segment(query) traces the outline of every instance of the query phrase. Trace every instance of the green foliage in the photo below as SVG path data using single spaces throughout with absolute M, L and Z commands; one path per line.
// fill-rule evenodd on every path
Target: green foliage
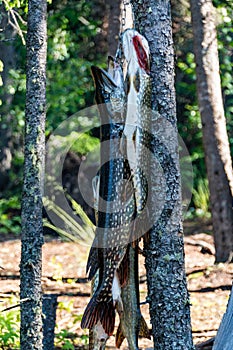
M 0 348 L 4 350 L 9 349 L 19 349 L 19 332 L 20 324 L 19 326 L 20 318 L 20 313 L 19 309 L 15 309 L 7 311 L 1 312 L 0 313 Z M 8 304 L 8 306 L 11 305 L 16 304 L 16 298 L 12 298 Z
M 192 160 L 194 175 L 194 194 L 191 205 L 191 209 L 196 208 L 196 215 L 209 215 L 209 199 L 206 176 L 206 171 L 202 141 L 202 127 L 200 115 L 198 108 L 196 89 L 196 81 L 194 57 L 191 39 L 192 35 L 189 24 L 190 22 L 190 13 L 187 6 L 186 12 L 182 9 L 184 15 L 180 20 L 181 26 L 175 36 L 176 51 L 177 55 L 176 72 L 177 111 L 179 133 L 183 139 L 189 151 Z M 233 153 L 233 83 L 232 78 L 233 62 L 232 58 L 233 42 L 233 28 L 232 24 L 233 12 L 233 1 L 213 0 L 216 9 L 218 25 L 218 40 L 220 67 L 220 73 L 222 85 L 223 97 L 229 138 L 232 155 Z M 182 27 L 186 27 L 186 32 L 183 31 Z M 181 39 L 179 33 L 183 34 Z M 185 21 L 184 25 L 182 21 Z
M 196 210 L 196 215 L 200 217 L 210 217 L 209 205 L 210 203 L 210 195 L 209 191 L 208 182 L 206 179 L 202 179 L 204 180 L 199 180 L 199 182 L 197 186 L 197 189 L 193 189 L 193 200 Z
M 0 199 L 0 223 L 1 221 L 0 233 L 8 234 L 9 233 L 20 234 L 21 229 L 20 222 L 21 222 L 19 212 L 20 208 L 20 204 L 19 200 L 17 196 L 15 196 L 8 199 Z
M 202 128 L 201 119 L 198 107 L 196 93 L 196 80 L 194 56 L 193 52 L 188 52 L 185 56 L 178 58 L 177 65 L 177 72 L 179 79 L 176 84 L 177 98 L 178 124 L 178 130 L 188 149 L 191 157 L 194 175 L 194 186 L 196 187 L 200 178 L 205 178 L 206 172 L 204 158 L 204 152 L 202 144 Z
M 3 350 L 15 350 L 20 348 L 20 312 L 19 308 L 13 308 L 15 309 L 0 312 L 0 348 Z M 75 324 L 81 321 L 82 315 L 78 315 L 72 314 L 70 318 L 70 322 L 67 326 L 68 329 L 62 329 L 55 333 L 55 345 L 61 349 L 66 350 L 72 350 L 76 349 L 76 346 L 83 346 L 88 344 L 88 334 L 83 334 L 80 338 L 73 332 L 69 329 Z M 74 301 L 72 300 L 66 302 L 60 302 L 58 305 L 58 311 L 65 311 L 70 314 L 73 312 L 73 305 Z M 2 301 L 4 302 L 2 309 L 17 304 L 19 298 L 12 297 L 5 303 L 5 297 Z
M 85 333 L 80 336 L 79 336 L 73 331 L 77 328 L 78 328 L 82 318 L 82 314 L 77 315 L 73 313 L 74 300 L 69 300 L 71 301 L 67 301 L 59 302 L 58 307 L 58 313 L 66 311 L 70 315 L 70 319 L 67 324 L 66 329 L 59 329 L 59 324 L 56 325 L 55 344 L 58 347 L 62 349 L 67 349 L 72 350 L 77 348 L 75 347 L 81 348 L 79 347 L 84 348 L 84 346 L 88 344 L 88 340 L 89 338 L 87 334 Z
M 62 223 L 62 227 L 55 226 L 46 219 L 44 221 L 44 226 L 50 228 L 56 232 L 62 237 L 69 240 L 80 243 L 84 241 L 85 242 L 91 244 L 94 237 L 94 225 L 85 213 L 79 204 L 75 201 L 68 195 L 67 196 L 71 203 L 72 207 L 74 211 L 79 217 L 82 223 L 81 224 L 61 208 L 52 201 L 47 198 L 42 198 L 47 211 L 51 211 L 60 219 Z
M 96 20 L 92 14 L 92 2 L 68 0 L 69 2 L 64 1 L 58 2 L 54 1 L 48 8 L 48 46 L 47 69 L 47 108 L 46 131 L 47 137 L 63 121 L 81 109 L 93 104 L 94 100 L 94 86 L 91 75 L 90 66 L 93 64 L 100 64 L 106 61 L 106 57 L 97 57 L 94 40 L 99 30 L 100 23 Z M 5 123 L 6 133 L 9 129 L 12 136 L 12 157 L 13 161 L 10 173 L 10 179 L 7 191 L 4 196 L 20 195 L 19 192 L 22 187 L 23 167 L 23 139 L 25 119 L 24 107 L 25 109 L 26 76 L 25 71 L 26 49 L 22 43 L 21 39 L 18 35 L 12 42 L 17 53 L 17 68 L 11 69 L 8 73 L 9 78 L 7 86 L 3 86 L 3 90 L 12 96 L 11 104 L 2 108 L 2 119 L 0 116 L 0 122 L 4 124 L 4 116 L 11 115 L 11 123 Z M 21 17 L 23 21 L 26 20 L 27 4 L 26 0 L 7 1 L 9 10 L 16 11 Z M 75 151 L 80 155 L 86 154 L 93 143 L 91 136 L 86 135 L 79 141 L 79 145 L 74 144 Z M 25 24 L 19 19 L 19 25 L 22 31 L 25 29 Z M 0 66 L 1 71 L 3 67 L 1 61 Z
M 61 347 L 61 349 L 68 350 L 75 350 L 75 347 L 72 340 L 68 339 L 71 338 L 75 335 L 74 334 L 64 329 L 60 331 L 60 332 L 56 334 L 55 345 Z
M 91 76 L 90 69 L 91 64 L 105 65 L 106 57 L 96 55 L 96 38 L 100 30 L 101 23 L 95 16 L 93 9 L 93 1 L 58 1 L 54 0 L 48 7 L 48 49 L 47 72 L 47 110 L 46 133 L 47 137 L 63 121 L 80 110 L 93 104 L 94 86 Z M 176 24 L 175 29 L 175 46 L 177 58 L 176 67 L 176 78 L 178 129 L 180 134 L 189 150 L 193 164 L 194 176 L 194 187 L 198 192 L 198 185 L 201 180 L 206 178 L 206 172 L 202 142 L 202 126 L 197 103 L 195 66 L 192 45 L 192 34 L 190 22 L 190 12 L 186 1 L 179 4 L 174 2 L 177 10 L 174 16 Z M 6 131 L 10 126 L 12 135 L 12 146 L 13 164 L 11 169 L 9 186 L 7 196 L 18 195 L 22 184 L 22 169 L 23 163 L 22 148 L 23 140 L 26 81 L 25 68 L 26 50 L 19 35 L 13 42 L 17 56 L 17 68 L 9 71 L 9 84 L 2 88 L 12 96 L 13 100 L 8 109 L 3 108 L 3 113 L 11 115 L 11 125 L 6 124 Z M 222 0 L 212 0 L 217 10 L 220 69 L 224 102 L 230 144 L 233 155 L 233 83 L 232 78 L 233 62 L 232 58 L 233 42 L 233 28 L 232 24 L 233 12 L 232 1 Z M 3 0 L 7 9 L 17 11 L 20 17 L 18 23 L 23 32 L 26 28 L 25 23 L 27 12 L 27 0 Z M 88 153 L 93 142 L 90 135 L 85 135 L 79 143 L 74 143 L 73 150 L 80 155 Z M 8 222 L 9 216 L 3 216 L 5 232 L 12 232 L 11 227 L 16 227 Z M 75 137 L 75 130 L 70 130 L 70 138 Z M 0 72 L 3 68 L 2 61 L 0 63 Z M 5 33 L 0 33 L 2 39 Z
M 54 11 L 48 19 L 48 52 L 47 75 L 48 79 L 47 86 L 47 100 L 48 104 L 47 117 L 47 132 L 57 127 L 59 123 L 79 110 L 85 107 L 93 104 L 93 97 L 94 87 L 90 72 L 90 66 L 98 62 L 105 60 L 105 58 L 96 57 L 94 39 L 99 29 L 98 27 L 99 23 L 92 17 L 92 11 L 91 2 L 81 1 L 70 1 L 65 5 Z

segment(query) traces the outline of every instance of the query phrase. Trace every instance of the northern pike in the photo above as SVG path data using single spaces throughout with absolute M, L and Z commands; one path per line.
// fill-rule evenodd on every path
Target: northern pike
M 127 158 L 129 162 L 135 194 L 137 215 L 142 217 L 138 226 L 146 225 L 146 208 L 148 196 L 148 184 L 149 152 L 147 144 L 147 140 L 150 126 L 151 114 L 151 82 L 149 70 L 150 68 L 150 55 L 149 46 L 147 40 L 134 29 L 128 29 L 122 34 L 121 41 L 121 47 L 122 53 L 127 63 L 126 81 L 127 97 L 127 107 L 126 118 L 121 147 L 122 149 L 126 148 Z M 146 232 L 138 232 L 138 236 Z
M 106 141 L 108 146 L 101 147 L 101 161 L 102 167 L 100 168 L 99 179 L 98 220 L 98 225 L 96 231 L 96 236 L 88 258 L 87 269 L 89 272 L 89 279 L 93 277 L 99 268 L 99 282 L 98 286 L 85 310 L 80 327 L 90 329 L 99 324 L 103 327 L 105 333 L 110 336 L 113 332 L 115 323 L 115 308 L 117 303 L 118 309 L 122 310 L 122 304 L 120 292 L 120 280 L 123 284 L 124 276 L 119 276 L 118 269 L 124 257 L 130 238 L 132 232 L 133 222 L 135 215 L 135 200 L 131 183 L 130 178 L 129 164 L 120 151 L 120 141 L 124 127 L 123 123 L 125 110 L 125 97 L 123 76 L 120 65 L 113 67 L 113 77 L 105 71 L 97 67 L 92 67 L 92 72 L 96 87 L 96 100 L 99 107 L 101 122 L 101 142 Z
M 122 47 L 124 56 L 127 62 L 127 71 L 126 78 L 127 96 L 125 96 L 122 87 L 122 74 L 119 68 L 115 70 L 118 79 L 118 83 L 106 72 L 96 67 L 91 68 L 96 86 L 96 97 L 97 103 L 103 103 L 99 108 L 102 121 L 102 125 L 109 124 L 107 129 L 102 126 L 102 140 L 109 140 L 109 148 L 101 152 L 102 164 L 106 161 L 112 160 L 105 169 L 100 170 L 99 184 L 100 190 L 99 197 L 104 199 L 105 203 L 98 213 L 98 226 L 95 243 L 104 248 L 100 249 L 91 248 L 87 267 L 90 279 L 94 276 L 99 268 L 99 284 L 93 296 L 84 313 L 81 327 L 97 330 L 99 339 L 102 333 L 109 335 L 113 332 L 115 320 L 115 304 L 117 304 L 121 320 L 117 335 L 116 343 L 118 347 L 126 336 L 130 349 L 138 349 L 137 340 L 140 326 L 144 331 L 143 336 L 149 337 L 148 329 L 140 313 L 137 280 L 137 269 L 135 269 L 136 254 L 134 248 L 127 244 L 132 238 L 132 233 L 135 234 L 135 227 L 132 223 L 136 215 L 141 214 L 145 207 L 148 192 L 147 173 L 148 156 L 144 154 L 145 146 L 144 138 L 149 129 L 150 91 L 149 66 L 149 50 L 147 42 L 139 33 L 133 30 L 126 30 L 122 36 Z M 126 120 L 123 131 L 126 147 L 122 147 L 120 140 L 122 132 L 122 124 L 116 125 L 116 117 L 124 122 L 125 100 L 127 100 Z M 123 177 L 129 185 L 133 179 L 133 195 L 122 182 Z M 122 161 L 121 154 L 125 155 L 125 148 L 128 161 Z M 127 273 L 124 271 L 125 261 L 128 261 Z M 128 245 L 128 254 L 125 253 Z
M 134 245 L 129 244 L 127 253 L 124 259 L 127 259 L 127 262 L 123 265 L 128 268 L 127 279 L 125 285 L 121 289 L 121 294 L 123 305 L 123 313 L 120 314 L 120 323 L 117 330 L 115 344 L 116 342 L 116 348 L 120 348 L 122 343 L 125 338 L 127 339 L 128 345 L 129 350 L 138 350 L 138 336 L 150 339 L 150 332 L 140 310 L 139 286 L 138 267 L 138 243 Z
M 92 327 L 94 328 L 89 329 L 89 350 L 105 350 L 106 344 L 107 341 L 109 337 L 103 328 L 103 327 L 100 321 L 99 320 L 97 324 Z M 98 213 L 99 191 L 99 174 L 98 174 L 93 178 L 92 183 L 93 192 L 94 204 L 94 209 L 95 215 L 96 225 L 98 225 Z M 97 289 L 100 281 L 99 280 L 99 268 L 92 279 L 91 286 L 91 296 L 94 296 L 93 295 Z M 96 253 L 96 259 L 98 260 L 98 256 Z M 98 261 L 97 262 L 98 265 Z

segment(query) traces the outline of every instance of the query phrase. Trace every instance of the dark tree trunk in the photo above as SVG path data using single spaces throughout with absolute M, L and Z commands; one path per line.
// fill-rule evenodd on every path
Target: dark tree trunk
M 151 152 L 156 156 L 151 159 L 150 179 L 151 187 L 150 209 L 154 224 L 149 233 L 149 238 L 144 243 L 148 288 L 148 296 L 154 343 L 154 349 L 165 350 L 187 350 L 193 349 L 192 335 L 191 330 L 189 297 L 187 289 L 184 265 L 184 245 L 182 231 L 181 195 L 176 120 L 176 110 L 174 84 L 174 58 L 171 21 L 170 1 L 166 0 L 153 1 L 147 0 L 142 2 L 131 0 L 136 23 L 136 28 L 149 42 L 152 62 L 151 67 L 152 89 L 152 107 L 154 111 L 151 128 L 152 137 Z M 164 205 L 160 215 L 158 213 L 157 200 L 163 180 L 165 182 Z M 163 179 L 158 179 L 157 164 L 155 157 L 163 170 Z M 171 132 L 166 131 L 170 128 Z
M 203 138 L 203 142 L 205 153 L 205 158 L 210 191 L 210 196 L 214 238 L 216 251 L 216 262 L 224 262 L 232 259 L 233 243 L 233 221 L 232 200 L 233 176 L 231 158 L 222 99 L 217 42 L 214 7 L 211 0 L 191 0 L 191 4 L 192 22 L 194 38 L 194 48 L 196 64 L 198 100 L 202 122 Z
M 96 0 L 93 2 L 92 17 L 97 18 L 101 21 L 101 31 L 96 35 L 95 42 L 95 52 L 103 56 L 108 54 L 114 56 L 116 52 L 118 42 L 118 38 L 120 27 L 120 18 L 121 6 L 122 0 L 118 0 L 114 1 L 110 0 Z
M 233 349 L 233 331 L 232 333 L 233 325 L 233 286 L 231 292 L 230 297 L 228 303 L 226 312 L 223 316 L 219 329 L 216 336 L 212 350 L 220 350 L 224 349 L 225 350 L 229 350 Z
M 55 334 L 54 333 L 56 322 L 56 313 L 58 301 L 57 303 L 57 295 L 55 294 L 45 294 L 43 297 L 42 309 L 43 313 L 43 350 L 53 350 L 54 348 L 54 338 Z
M 14 28 L 8 24 L 8 20 L 7 13 L 3 5 L 0 6 L 1 20 L 0 26 L 4 32 L 4 39 L 0 43 L 0 59 L 3 63 L 3 70 L 1 74 L 3 85 L 1 88 L 0 99 L 2 102 L 1 111 L 0 134 L 0 193 L 4 191 L 8 187 L 9 183 L 9 170 L 11 169 L 12 155 L 12 117 L 9 112 L 13 96 L 12 94 L 7 93 L 7 86 L 11 83 L 11 79 L 9 77 L 9 70 L 15 68 L 16 64 L 16 55 L 14 45 L 14 39 L 16 35 L 16 32 Z
M 29 299 L 21 306 L 21 326 L 20 333 L 22 350 L 42 350 L 42 301 L 41 278 L 42 249 L 43 239 L 42 204 L 45 139 L 44 131 L 45 127 L 46 101 L 45 90 L 46 92 L 46 50 L 47 46 L 46 27 L 46 22 L 47 4 L 46 0 L 29 0 L 28 7 L 27 49 L 27 65 L 26 72 L 27 78 L 26 101 L 26 108 L 25 113 L 26 117 L 25 130 L 25 147 L 24 178 L 22 204 L 22 246 L 20 270 L 21 274 L 20 295 L 22 299 Z
M 110 55 L 115 56 L 116 51 L 117 49 L 118 39 L 120 28 L 120 20 L 121 4 L 122 0 L 113 1 L 111 0 L 105 0 L 107 8 L 108 24 L 107 36 L 108 52 Z

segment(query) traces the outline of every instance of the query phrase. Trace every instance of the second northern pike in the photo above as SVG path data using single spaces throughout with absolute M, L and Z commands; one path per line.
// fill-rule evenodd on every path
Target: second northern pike
M 150 66 L 150 55 L 149 46 L 147 40 L 134 29 L 128 29 L 122 34 L 121 41 L 121 47 L 123 55 L 127 62 L 126 82 L 127 94 L 127 107 L 126 120 L 124 130 L 124 141 L 122 144 L 122 149 L 126 149 L 127 157 L 130 166 L 135 194 L 137 215 L 142 217 L 139 226 L 146 225 L 146 216 L 145 214 L 148 196 L 148 184 L 149 152 L 147 142 L 150 125 L 151 115 L 151 81 L 149 72 Z M 145 232 L 135 234 L 140 235 Z
M 107 335 L 112 335 L 115 323 L 115 307 L 118 303 L 118 308 L 122 309 L 122 303 L 120 293 L 120 286 L 119 279 L 123 282 L 123 276 L 119 276 L 117 270 L 126 252 L 132 230 L 132 224 L 135 214 L 135 202 L 132 188 L 130 180 L 130 173 L 128 163 L 120 152 L 120 140 L 123 130 L 124 109 L 125 101 L 123 75 L 119 65 L 115 72 L 115 80 L 105 71 L 97 67 L 92 67 L 92 71 L 96 87 L 96 101 L 100 104 L 99 109 L 102 123 L 101 128 L 101 142 L 106 141 L 108 145 L 101 148 L 101 165 L 99 179 L 98 220 L 98 226 L 96 230 L 96 237 L 94 241 L 94 245 L 91 249 L 88 261 L 87 268 L 89 272 L 89 277 L 92 278 L 99 268 L 99 283 L 97 288 L 85 310 L 80 327 L 92 329 L 96 325 L 100 323 Z
M 134 248 L 131 244 L 129 244 L 127 253 L 124 259 L 127 259 L 127 261 L 124 265 L 128 270 L 128 277 L 126 281 L 124 286 L 122 286 L 121 293 L 124 311 L 120 315 L 120 323 L 116 335 L 116 347 L 119 348 L 126 337 L 128 344 L 129 350 L 138 350 L 138 336 L 144 337 L 150 339 L 150 332 L 140 310 L 139 297 L 139 288 L 138 265 L 138 244 L 136 244 Z

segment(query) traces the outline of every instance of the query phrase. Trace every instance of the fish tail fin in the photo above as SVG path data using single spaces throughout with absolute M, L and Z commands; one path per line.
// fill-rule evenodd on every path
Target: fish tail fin
M 122 328 L 121 321 L 120 321 L 117 331 L 115 339 L 115 343 L 116 347 L 117 348 L 119 349 L 121 345 L 125 338 Z
M 151 333 L 143 316 L 141 315 L 140 319 L 139 332 L 139 337 L 148 338 L 146 339 L 151 339 Z
M 115 309 L 113 303 L 112 296 L 110 296 L 109 300 L 104 299 L 106 298 L 101 298 L 101 294 L 97 293 L 99 294 L 94 294 L 86 308 L 82 318 L 81 325 L 81 329 L 86 328 L 91 329 L 100 321 L 105 331 L 109 336 L 113 334 L 115 323 Z

